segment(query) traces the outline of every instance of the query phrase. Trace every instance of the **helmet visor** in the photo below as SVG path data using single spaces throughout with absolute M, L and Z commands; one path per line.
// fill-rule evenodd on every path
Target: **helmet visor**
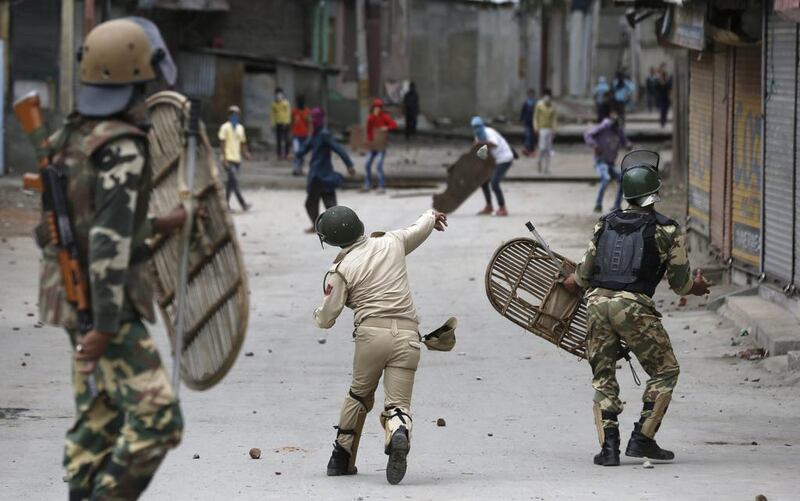
M 150 20 L 140 17 L 127 17 L 127 19 L 136 23 L 145 31 L 150 43 L 152 51 L 152 65 L 159 70 L 160 76 L 171 86 L 175 84 L 177 77 L 177 68 L 163 39 L 156 25 Z
M 621 169 L 623 173 L 628 168 L 638 165 L 644 165 L 653 167 L 657 171 L 659 166 L 660 158 L 659 154 L 653 151 L 647 150 L 634 150 L 625 155 L 621 163 Z
M 82 84 L 79 89 L 77 96 L 76 109 L 82 115 L 90 117 L 107 117 L 123 111 L 127 108 L 130 103 L 134 93 L 134 85 L 108 85 L 102 86 L 98 85 Z

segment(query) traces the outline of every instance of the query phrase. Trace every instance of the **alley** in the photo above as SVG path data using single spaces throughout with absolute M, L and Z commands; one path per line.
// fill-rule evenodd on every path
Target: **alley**
M 730 346 L 740 330 L 692 302 L 685 308 L 676 307 L 678 298 L 663 290 L 665 322 L 681 365 L 680 380 L 658 441 L 676 452 L 676 462 L 644 469 L 641 460 L 625 459 L 619 468 L 600 468 L 591 463 L 598 446 L 591 411 L 590 367 L 507 321 L 491 309 L 484 288 L 484 270 L 493 252 L 505 240 L 525 234 L 524 222 L 532 218 L 553 248 L 576 260 L 581 254 L 595 219 L 587 210 L 595 188 L 586 183 L 507 183 L 510 218 L 474 217 L 483 202 L 478 192 L 451 217 L 448 232 L 437 234 L 408 258 L 412 286 L 424 330 L 430 330 L 452 314 L 460 319 L 457 348 L 451 353 L 423 352 L 413 402 L 415 424 L 408 475 L 399 487 L 386 485 L 382 435 L 375 410 L 368 418 L 359 453 L 357 477 L 328 478 L 324 475 L 341 401 L 348 389 L 352 352 L 352 316 L 346 310 L 330 332 L 316 330 L 310 315 L 322 297 L 322 276 L 337 252 L 333 248 L 320 249 L 318 238 L 302 233 L 307 224 L 300 191 L 255 189 L 245 193 L 256 209 L 234 216 L 245 253 L 251 297 L 250 329 L 239 359 L 227 378 L 209 392 L 197 393 L 184 388 L 180 396 L 187 426 L 182 444 L 170 454 L 143 499 L 203 500 L 408 499 L 598 499 L 750 500 L 763 493 L 770 501 L 797 499 L 800 441 L 797 373 L 772 369 L 773 359 L 751 362 L 728 356 L 742 348 Z M 0 246 L 3 279 L 0 283 L 0 407 L 0 499 L 64 499 L 66 491 L 60 460 L 64 434 L 74 416 L 69 380 L 69 346 L 63 332 L 36 323 L 37 251 L 30 237 L 8 237 Z M 392 190 L 385 197 L 346 190 L 338 201 L 358 211 L 370 232 L 409 225 L 430 203 L 430 197 Z M 628 408 L 620 418 L 624 439 L 638 415 L 640 393 L 625 365 L 617 372 Z M 151 329 L 165 359 L 169 358 L 163 326 Z M 260 461 L 248 457 L 251 446 L 264 450 Z

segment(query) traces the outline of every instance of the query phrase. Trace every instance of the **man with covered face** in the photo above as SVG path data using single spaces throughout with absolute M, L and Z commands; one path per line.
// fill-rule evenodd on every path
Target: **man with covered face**
M 180 207 L 165 217 L 147 218 L 152 175 L 148 151 L 145 85 L 160 75 L 170 84 L 175 82 L 176 70 L 156 26 L 143 18 L 123 18 L 100 24 L 89 33 L 79 53 L 81 87 L 77 100 L 77 109 L 51 139 L 53 164 L 64 177 L 69 214 L 79 251 L 79 261 L 90 292 L 91 314 L 79 317 L 76 307 L 65 300 L 65 288 L 58 262 L 58 248 L 50 238 L 45 215 L 35 233 L 43 254 L 39 305 L 43 322 L 65 328 L 74 349 L 72 381 L 77 417 L 67 434 L 64 461 L 70 501 L 90 499 L 137 499 L 146 488 L 169 449 L 176 446 L 181 439 L 183 424 L 180 408 L 156 347 L 141 319 L 154 321 L 153 292 L 148 279 L 150 254 L 144 240 L 158 233 L 169 233 L 182 227 L 187 213 Z
M 594 209 L 595 213 L 601 213 L 606 188 L 612 179 L 617 181 L 619 185 L 612 210 L 617 210 L 621 208 L 623 192 L 620 169 L 616 165 L 620 147 L 631 148 L 632 144 L 627 137 L 616 110 L 611 110 L 606 118 L 602 119 L 600 123 L 588 129 L 584 135 L 585 143 L 594 149 L 594 164 L 600 181 Z

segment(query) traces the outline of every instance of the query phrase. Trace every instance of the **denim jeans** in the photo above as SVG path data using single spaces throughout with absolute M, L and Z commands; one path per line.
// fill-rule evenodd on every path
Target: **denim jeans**
M 533 129 L 532 125 L 525 125 L 524 138 L 524 144 L 525 148 L 528 152 L 532 152 L 536 150 L 536 136 Z
M 500 187 L 500 183 L 512 165 L 512 161 L 503 163 L 497 164 L 490 180 L 485 183 L 481 186 L 488 207 L 492 205 L 491 200 L 490 186 L 495 195 L 499 207 L 505 207 L 505 202 L 503 193 Z
M 367 162 L 365 166 L 365 181 L 364 186 L 366 189 L 370 189 L 372 185 L 371 172 L 373 160 L 377 157 L 377 164 L 376 168 L 378 180 L 378 187 L 382 189 L 385 188 L 385 182 L 383 166 L 386 150 L 377 151 L 371 150 L 368 155 Z
M 612 211 L 621 208 L 621 202 L 623 194 L 620 169 L 601 160 L 595 160 L 595 168 L 600 178 L 600 184 L 596 200 L 596 206 L 601 207 L 606 189 L 612 178 L 618 182 L 618 189 Z
M 241 193 L 238 178 L 240 166 L 241 164 L 229 161 L 226 170 L 227 177 L 226 188 L 226 201 L 229 201 L 231 193 L 234 193 L 239 202 L 240 205 L 244 210 L 247 205 Z
M 294 155 L 293 166 L 293 173 L 301 173 L 303 166 L 303 159 L 296 154 L 300 151 L 300 149 L 307 138 L 295 136 L 292 143 L 293 151 Z

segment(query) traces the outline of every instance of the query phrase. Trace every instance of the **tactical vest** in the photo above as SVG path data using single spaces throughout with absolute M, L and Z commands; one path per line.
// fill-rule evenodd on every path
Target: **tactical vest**
M 603 226 L 596 239 L 596 252 L 592 277 L 590 283 L 594 287 L 645 294 L 652 297 L 658 284 L 662 280 L 667 266 L 667 262 L 661 262 L 655 238 L 657 226 L 677 225 L 676 222 L 656 212 L 638 212 L 617 210 L 601 218 Z
M 146 144 L 146 135 L 140 128 L 120 120 L 88 120 L 74 114 L 68 119 L 67 124 L 50 138 L 54 151 L 51 161 L 61 169 L 67 180 L 66 189 L 71 221 L 80 256 L 80 263 L 84 274 L 88 279 L 89 235 L 95 215 L 95 187 L 98 181 L 98 172 L 92 161 L 92 156 L 111 141 L 125 137 L 144 138 Z M 40 318 L 45 323 L 70 329 L 77 329 L 77 309 L 67 301 L 57 257 L 57 248 L 51 243 L 44 212 L 34 234 L 43 255 L 41 264 L 39 300 Z M 142 316 L 153 322 L 152 289 L 145 266 L 132 266 L 140 263 L 131 263 L 123 308 L 124 316 Z M 145 227 L 149 197 L 150 169 L 148 161 L 143 175 L 145 190 L 139 194 L 135 223 L 141 228 Z M 131 243 L 131 257 L 135 257 L 133 250 L 141 246 L 149 235 L 135 233 Z

